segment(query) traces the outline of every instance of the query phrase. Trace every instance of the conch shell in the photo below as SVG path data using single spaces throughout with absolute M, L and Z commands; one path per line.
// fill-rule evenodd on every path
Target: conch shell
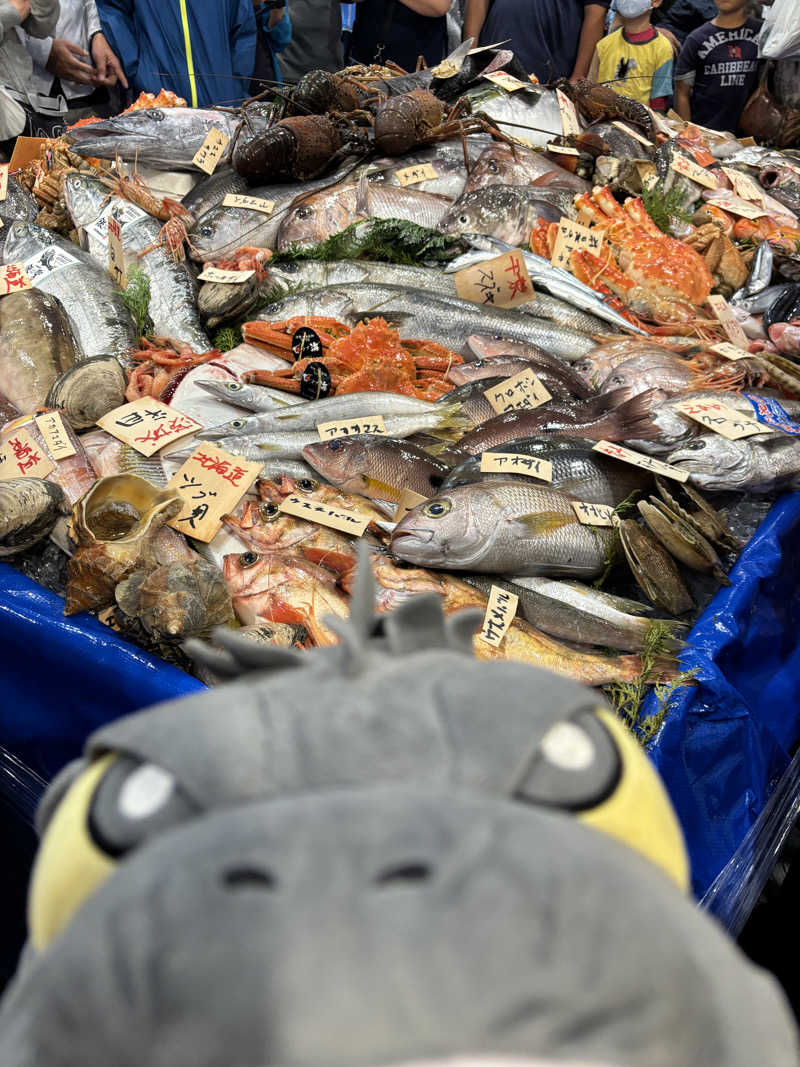
M 64 614 L 69 615 L 85 610 L 97 610 L 113 604 L 115 586 L 139 566 L 156 566 L 152 556 L 152 544 L 159 530 L 180 512 L 183 503 L 180 494 L 173 490 L 159 490 L 143 479 L 131 474 L 103 477 L 82 497 L 73 510 L 72 533 L 79 547 L 69 562 Z
M 221 571 L 213 564 L 198 556 L 190 561 L 179 561 L 160 566 L 149 572 L 145 569 L 138 569 L 118 585 L 115 592 L 116 602 L 126 615 L 137 618 L 149 634 L 166 639 L 180 639 L 207 634 L 215 626 L 230 624 L 234 618 L 231 596 Z

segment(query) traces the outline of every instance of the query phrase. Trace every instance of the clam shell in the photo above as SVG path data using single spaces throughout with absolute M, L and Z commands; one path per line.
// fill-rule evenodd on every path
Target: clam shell
M 46 400 L 46 406 L 60 409 L 74 430 L 84 430 L 94 426 L 103 415 L 125 403 L 125 375 L 119 362 L 112 356 L 101 355 L 76 364 L 57 378 L 51 387 Z
M 631 519 L 617 522 L 620 539 L 627 562 L 638 585 L 652 603 L 674 615 L 683 614 L 693 606 L 693 600 L 682 579 L 674 560 L 650 531 Z
M 115 594 L 116 602 L 126 615 L 136 617 L 150 634 L 170 639 L 181 639 L 208 633 L 214 626 L 227 624 L 233 621 L 233 608 L 230 594 L 222 574 L 216 566 L 198 557 L 189 562 L 174 562 L 157 568 L 149 573 L 140 569 L 118 585 Z
M 49 534 L 59 517 L 68 513 L 69 508 L 60 485 L 37 478 L 18 478 L 0 481 L 0 557 L 5 557 L 27 549 Z

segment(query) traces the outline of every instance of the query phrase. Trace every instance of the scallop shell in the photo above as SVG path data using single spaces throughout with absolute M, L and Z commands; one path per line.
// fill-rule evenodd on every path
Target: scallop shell
M 17 478 L 0 481 L 0 557 L 8 556 L 27 549 L 48 535 L 59 517 L 68 513 L 69 508 L 62 490 L 57 484 L 36 478 Z
M 215 626 L 228 624 L 233 621 L 233 608 L 230 594 L 219 568 L 199 557 L 189 562 L 175 562 L 159 567 L 152 571 L 138 570 L 118 585 L 115 594 L 117 603 L 126 615 L 136 617 L 150 634 L 169 639 L 182 639 L 207 633 Z
M 46 406 L 60 409 L 74 430 L 84 430 L 94 426 L 103 415 L 125 403 L 125 375 L 119 362 L 112 356 L 101 355 L 80 362 L 59 376 L 51 387 L 46 400 Z
M 83 610 L 96 610 L 113 604 L 116 585 L 140 566 L 150 569 L 156 565 L 152 555 L 152 544 L 162 526 L 181 511 L 182 498 L 176 491 L 158 490 L 145 480 L 133 475 L 116 475 L 100 479 L 75 506 L 72 519 L 73 535 L 79 546 L 68 565 L 65 614 L 70 615 Z

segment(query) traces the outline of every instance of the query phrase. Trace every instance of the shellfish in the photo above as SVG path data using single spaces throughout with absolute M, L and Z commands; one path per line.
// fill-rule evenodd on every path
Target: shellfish
M 85 430 L 95 425 L 103 415 L 125 403 L 126 380 L 122 367 L 114 356 L 100 355 L 83 361 L 67 370 L 56 379 L 48 392 L 46 406 L 60 410 L 75 431 Z
M 69 509 L 62 490 L 57 484 L 40 479 L 24 477 L 0 481 L 0 557 L 5 557 L 27 549 L 48 535 L 59 517 L 68 513 Z
M 679 561 L 692 570 L 713 574 L 722 584 L 730 584 L 727 576 L 717 555 L 712 546 L 694 526 L 655 497 L 651 497 L 649 501 L 640 501 L 637 506 L 641 516 L 649 529 L 669 552 Z
M 230 624 L 234 617 L 231 597 L 219 568 L 199 557 L 189 561 L 174 562 L 158 567 L 154 571 L 137 570 L 117 586 L 114 597 L 125 615 L 137 618 L 149 634 L 166 639 L 181 639 L 207 634 L 214 626 Z
M 636 582 L 652 603 L 675 615 L 688 611 L 693 605 L 693 600 L 681 577 L 675 562 L 650 531 L 639 525 L 635 520 L 625 519 L 617 522 L 622 547 Z

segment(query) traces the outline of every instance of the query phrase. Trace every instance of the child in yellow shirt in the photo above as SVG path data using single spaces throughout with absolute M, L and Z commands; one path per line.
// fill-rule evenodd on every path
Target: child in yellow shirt
M 619 93 L 659 111 L 666 111 L 670 105 L 673 89 L 673 47 L 666 37 L 653 28 L 650 20 L 651 10 L 660 5 L 661 0 L 616 0 L 616 11 L 623 23 L 622 27 L 598 42 L 589 74 L 589 80 L 607 85 Z

